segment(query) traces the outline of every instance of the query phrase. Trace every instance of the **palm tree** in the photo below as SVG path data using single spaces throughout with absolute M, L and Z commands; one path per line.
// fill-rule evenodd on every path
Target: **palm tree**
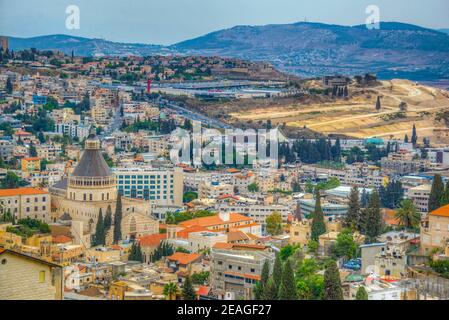
M 396 211 L 395 218 L 399 221 L 399 225 L 405 227 L 406 229 L 410 229 L 417 228 L 419 225 L 421 220 L 421 216 L 419 212 L 417 210 L 413 203 L 411 199 L 406 199 L 401 202 L 401 204 L 400 208 Z
M 174 283 L 170 282 L 164 286 L 163 294 L 169 299 L 167 300 L 175 300 L 178 292 L 178 287 L 176 283 Z

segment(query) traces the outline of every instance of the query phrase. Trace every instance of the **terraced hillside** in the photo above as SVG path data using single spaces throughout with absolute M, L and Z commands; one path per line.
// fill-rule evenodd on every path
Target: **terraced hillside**
M 445 131 L 448 127 L 449 113 L 449 92 L 447 91 L 421 85 L 405 80 L 394 80 L 390 81 L 382 81 L 378 86 L 367 89 L 357 88 L 350 88 L 350 98 L 324 102 L 296 103 L 269 106 L 245 108 L 229 113 L 231 122 L 247 123 L 271 120 L 273 125 L 283 125 L 289 133 L 293 133 L 297 130 L 307 129 L 324 134 L 341 135 L 358 138 L 381 137 L 391 137 L 402 138 L 408 133 L 410 137 L 413 124 L 416 125 L 419 137 L 429 137 L 435 142 L 447 140 Z M 381 109 L 377 112 L 375 108 L 377 96 L 381 97 Z M 402 102 L 406 102 L 407 108 L 399 108 Z

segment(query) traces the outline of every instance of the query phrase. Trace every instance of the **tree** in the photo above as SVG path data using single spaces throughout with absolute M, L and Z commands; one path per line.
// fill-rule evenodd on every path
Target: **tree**
M 278 298 L 278 288 L 273 278 L 269 278 L 266 286 L 264 289 L 262 297 L 263 299 L 268 301 L 271 300 L 277 300 Z
M 182 287 L 182 296 L 183 300 L 196 300 L 196 293 L 191 280 L 190 276 L 187 276 Z
M 349 229 L 345 229 L 341 231 L 337 237 L 334 249 L 335 253 L 338 258 L 345 258 L 345 260 L 349 260 L 356 257 L 357 253 L 357 244 L 355 243 L 352 231 Z
M 281 284 L 282 276 L 282 262 L 278 253 L 276 253 L 275 262 L 273 268 L 273 272 L 272 276 L 274 281 L 274 285 L 276 286 L 276 291 L 277 293 L 279 289 Z
M 265 288 L 268 282 L 268 280 L 270 276 L 270 269 L 269 262 L 268 260 L 264 260 L 266 261 L 264 262 L 261 274 L 261 278 L 260 283 L 262 284 L 263 288 Z
M 446 184 L 445 190 L 441 198 L 440 205 L 440 206 L 444 206 L 449 205 L 449 180 Z
M 108 205 L 106 212 L 106 213 L 104 220 L 104 227 L 106 233 L 111 228 L 112 224 L 112 210 L 110 205 Z
M 381 109 L 381 105 L 380 96 L 377 97 L 376 106 L 376 111 L 380 111 Z
M 101 245 L 105 245 L 105 234 L 104 221 L 101 207 L 99 210 L 98 221 L 97 219 L 96 229 L 94 237 L 94 245 L 97 246 Z
M 416 146 L 418 139 L 418 137 L 416 127 L 417 126 L 413 125 L 412 134 L 411 141 L 414 146 Z
M 282 219 L 281 215 L 277 212 L 274 212 L 266 218 L 266 229 L 269 234 L 274 235 L 279 235 L 283 233 L 282 223 Z
M 174 283 L 170 282 L 164 286 L 163 293 L 169 301 L 170 300 L 175 300 L 178 292 L 178 287 L 176 283 Z
M 365 230 L 365 234 L 370 242 L 375 241 L 377 237 L 381 234 L 382 230 L 383 223 L 380 205 L 380 199 L 377 190 L 375 190 L 370 197 L 368 207 L 365 211 L 366 219 Z
M 343 223 L 345 228 L 350 228 L 353 230 L 357 230 L 358 223 L 360 212 L 359 191 L 358 189 L 355 185 L 351 190 L 351 192 L 349 198 L 348 211 L 346 215 Z
M 408 105 L 407 104 L 406 102 L 401 102 L 399 106 L 400 111 L 402 112 L 406 112 L 407 110 Z
M 429 197 L 428 208 L 428 212 L 431 212 L 439 208 L 440 208 L 441 202 L 444 192 L 444 186 L 441 175 L 437 173 L 434 177 Z
M 357 291 L 356 296 L 356 300 L 368 300 L 368 294 L 364 286 L 360 286 Z
M 35 147 L 33 142 L 31 140 L 29 147 L 29 153 L 30 157 L 37 157 L 37 151 Z
M 388 182 L 387 187 L 381 186 L 379 190 L 379 195 L 381 199 L 381 203 L 383 207 L 391 209 L 395 209 L 399 207 L 402 200 L 404 196 L 404 191 L 402 187 L 402 183 L 400 181 L 392 180 Z
M 259 187 L 257 183 L 250 183 L 252 184 L 248 185 L 248 187 L 247 187 L 249 192 L 254 193 L 259 191 Z
M 298 296 L 297 295 L 295 283 L 295 279 L 291 264 L 289 260 L 287 260 L 284 264 L 279 292 L 279 299 L 282 300 L 297 300 Z
M 6 176 L 2 179 L 0 183 L 1 189 L 16 189 L 27 185 L 27 182 L 18 177 L 14 172 L 7 172 Z
M 141 248 L 140 243 L 133 243 L 131 247 L 131 249 L 130 253 L 128 257 L 128 260 L 131 261 L 143 262 L 143 256 Z
M 320 191 L 316 187 L 315 194 L 316 202 L 315 206 L 315 210 L 313 214 L 312 220 L 311 233 L 311 239 L 315 241 L 319 241 L 319 236 L 325 233 L 326 231 L 326 227 L 324 222 L 324 218 L 323 211 L 321 205 L 321 200 Z
M 114 221 L 113 240 L 114 244 L 117 244 L 122 238 L 121 230 L 122 212 L 122 206 L 121 195 L 119 194 L 118 193 L 117 198 L 116 207 Z
M 264 298 L 264 287 L 260 280 L 254 285 L 253 294 L 254 300 L 263 300 Z
M 8 76 L 6 83 L 6 88 L 5 86 L 7 94 L 12 94 L 13 92 L 13 85 L 11 80 Z
M 412 200 L 408 199 L 406 199 L 401 202 L 401 204 L 400 208 L 396 211 L 395 216 L 395 218 L 399 221 L 399 225 L 404 227 L 407 229 L 413 229 L 419 227 L 421 219 L 421 215 L 420 214 L 414 205 Z
M 406 134 L 404 138 L 404 143 L 409 143 L 409 138 L 407 134 Z
M 324 300 L 343 300 L 343 293 L 341 285 L 341 281 L 339 272 L 336 261 L 330 262 L 325 271 L 324 278 Z

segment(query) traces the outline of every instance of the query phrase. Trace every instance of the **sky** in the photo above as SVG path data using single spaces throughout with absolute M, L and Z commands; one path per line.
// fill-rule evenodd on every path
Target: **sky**
M 123 42 L 135 42 L 168 45 L 203 35 L 210 32 L 239 25 L 257 25 L 291 23 L 303 21 L 350 25 L 364 24 L 368 15 L 365 11 L 368 5 L 378 5 L 381 21 L 396 21 L 415 24 L 430 28 L 449 28 L 449 0 L 443 0 L 0 0 L 0 34 L 9 36 L 24 37 L 53 34 L 65 34 Z M 66 28 L 66 8 L 70 5 L 77 5 L 80 11 L 79 29 L 71 30 Z

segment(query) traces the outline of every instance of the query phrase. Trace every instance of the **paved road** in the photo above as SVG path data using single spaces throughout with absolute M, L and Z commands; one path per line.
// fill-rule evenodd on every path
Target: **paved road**
M 213 128 L 222 129 L 234 129 L 234 127 L 228 124 L 222 122 L 216 119 L 210 118 L 206 116 L 190 110 L 175 104 L 169 101 L 165 100 L 160 100 L 161 106 L 162 106 L 175 111 L 180 115 L 190 120 L 194 121 L 198 121 L 205 125 L 209 126 Z

